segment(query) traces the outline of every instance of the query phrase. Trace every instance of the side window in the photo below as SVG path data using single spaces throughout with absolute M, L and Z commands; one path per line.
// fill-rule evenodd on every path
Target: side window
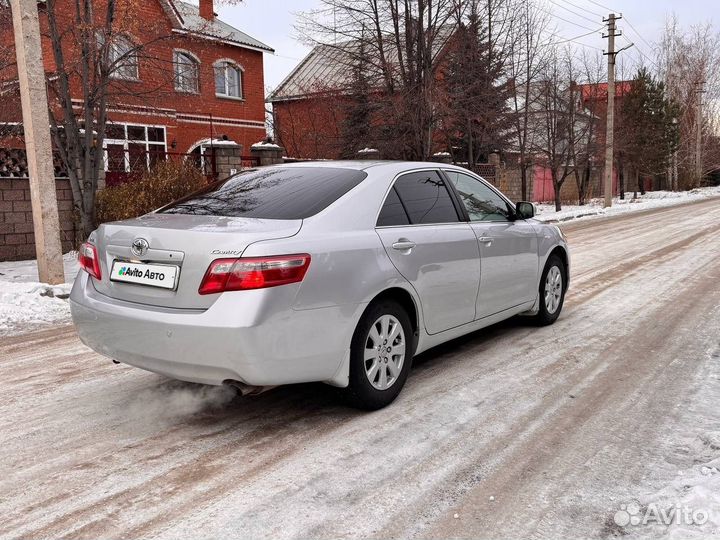
M 425 171 L 405 174 L 396 181 L 393 191 L 397 194 L 411 224 L 424 224 L 458 222 L 459 219 L 448 190 L 437 171 Z
M 510 210 L 506 201 L 502 198 L 493 190 L 472 176 L 454 171 L 445 171 L 458 192 L 471 221 L 510 221 Z
M 406 225 L 410 223 L 409 219 L 396 191 L 395 187 L 393 187 L 388 194 L 384 204 L 378 217 L 377 226 L 389 226 Z

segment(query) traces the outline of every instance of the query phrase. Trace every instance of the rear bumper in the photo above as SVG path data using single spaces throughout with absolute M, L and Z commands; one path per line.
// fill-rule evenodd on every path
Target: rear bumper
M 295 292 L 292 285 L 261 290 L 223 293 L 208 310 L 183 310 L 151 307 L 112 299 L 97 292 L 87 274 L 81 270 L 69 298 L 72 316 L 81 340 L 93 350 L 118 361 L 181 380 L 216 385 L 228 380 L 237 380 L 250 385 L 274 385 L 329 380 L 334 377 L 349 346 L 357 315 L 363 306 L 353 305 L 299 311 L 290 309 Z

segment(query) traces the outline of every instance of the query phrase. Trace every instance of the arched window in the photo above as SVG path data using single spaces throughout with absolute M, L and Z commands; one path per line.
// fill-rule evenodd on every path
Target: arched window
M 199 93 L 199 61 L 192 54 L 182 51 L 174 51 L 174 58 L 175 89 L 182 92 L 195 93 Z
M 118 35 L 113 37 L 108 52 L 108 56 L 109 66 L 111 71 L 110 75 L 117 78 L 128 79 L 139 79 L 138 58 L 136 48 L 130 39 L 124 36 Z
M 237 65 L 229 61 L 220 61 L 215 64 L 216 95 L 237 98 L 243 98 L 242 87 L 242 69 Z

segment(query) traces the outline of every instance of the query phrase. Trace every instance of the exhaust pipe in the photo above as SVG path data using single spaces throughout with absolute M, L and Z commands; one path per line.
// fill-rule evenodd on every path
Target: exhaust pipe
M 233 380 L 228 380 L 223 383 L 236 388 L 240 392 L 242 396 L 256 396 L 273 389 L 277 387 L 277 385 L 267 386 L 257 386 L 249 385 L 245 383 L 239 381 Z

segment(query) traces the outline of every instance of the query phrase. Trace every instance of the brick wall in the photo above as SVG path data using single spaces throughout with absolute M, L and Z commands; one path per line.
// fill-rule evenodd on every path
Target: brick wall
M 522 187 L 521 172 L 519 168 L 508 168 L 501 165 L 498 169 L 497 179 L 494 183 L 498 189 L 504 193 L 511 201 L 516 202 L 523 200 L 522 193 Z M 532 168 L 527 172 L 527 199 L 530 199 L 533 192 L 533 179 Z
M 7 260 L 18 260 L 35 258 L 35 248 L 29 183 L 28 179 L 6 178 L 0 178 L 0 261 Z M 61 230 L 61 237 L 63 244 L 63 251 L 69 251 L 73 246 L 74 230 L 72 216 L 72 195 L 68 179 L 59 179 L 56 183 Z

